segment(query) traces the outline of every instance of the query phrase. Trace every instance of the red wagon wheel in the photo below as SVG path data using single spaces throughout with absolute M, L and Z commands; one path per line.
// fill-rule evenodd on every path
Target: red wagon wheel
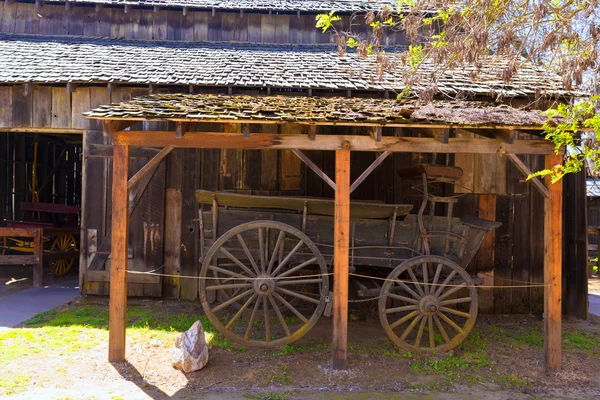
M 55 238 L 50 248 L 50 252 L 77 251 L 77 243 L 75 237 L 72 235 L 62 235 Z M 70 270 L 75 260 L 74 256 L 69 258 L 63 258 L 55 260 L 50 263 L 51 271 L 55 276 L 61 276 L 66 274 Z
M 326 263 L 317 247 L 304 233 L 293 227 L 277 221 L 255 221 L 242 224 L 225 233 L 210 248 L 203 262 L 200 275 L 199 292 L 204 311 L 217 330 L 232 341 L 245 346 L 270 348 L 282 346 L 296 341 L 312 328 L 322 314 L 329 288 Z M 230 260 L 226 269 L 212 260 L 218 258 Z M 217 301 L 211 304 L 207 298 L 207 292 L 215 292 Z M 267 228 L 276 240 L 268 240 Z M 218 296 L 219 292 L 226 292 L 224 296 Z M 234 303 L 242 304 L 235 308 Z M 297 300 L 292 304 L 291 299 Z
M 465 339 L 475 324 L 478 309 L 477 292 L 470 275 L 459 265 L 444 257 L 429 255 L 409 259 L 394 269 L 381 289 L 379 303 L 379 313 L 381 324 L 392 341 L 400 348 L 406 351 L 432 353 L 447 351 L 455 347 Z

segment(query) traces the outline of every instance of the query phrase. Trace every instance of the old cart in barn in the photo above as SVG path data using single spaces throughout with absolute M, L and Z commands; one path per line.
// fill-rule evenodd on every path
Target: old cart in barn
M 76 206 L 47 203 L 30 203 L 22 202 L 20 206 L 23 213 L 23 220 L 7 220 L 6 224 L 8 228 L 15 228 L 10 232 L 17 232 L 21 229 L 25 231 L 35 229 L 42 230 L 43 260 L 49 263 L 51 272 L 56 276 L 65 275 L 71 268 L 78 257 L 79 239 L 80 231 L 78 225 L 80 208 Z M 33 254 L 35 250 L 33 237 L 24 237 L 16 235 L 4 236 L 0 228 L 0 256 L 8 253 L 23 254 Z
M 330 279 L 333 254 L 333 200 L 256 196 L 198 190 L 196 196 L 201 208 L 199 220 L 202 264 L 199 288 L 202 305 L 209 319 L 223 335 L 243 346 L 276 347 L 291 343 L 303 336 L 331 306 Z M 465 271 L 486 234 L 502 224 L 474 217 L 454 218 L 451 211 L 459 196 L 436 196 L 429 191 L 431 182 L 452 183 L 463 174 L 459 168 L 427 165 L 399 170 L 402 178 L 422 180 L 423 199 L 417 214 L 409 214 L 413 205 L 351 202 L 350 274 L 359 296 L 378 300 L 378 311 L 381 324 L 392 341 L 406 351 L 436 352 L 449 350 L 457 345 L 466 337 L 473 326 L 477 315 L 477 293 L 474 279 Z M 441 204 L 446 216 L 435 216 L 436 204 Z

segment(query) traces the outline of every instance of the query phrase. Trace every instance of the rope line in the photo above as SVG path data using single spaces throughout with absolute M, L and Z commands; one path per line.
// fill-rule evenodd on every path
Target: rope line
M 236 277 L 232 276 L 216 277 L 207 277 L 169 274 L 157 273 L 149 271 L 138 271 L 124 270 L 128 273 L 132 274 L 158 276 L 189 279 L 208 280 L 215 280 L 219 279 L 224 281 L 239 280 L 245 281 L 268 280 L 275 280 L 279 281 L 301 279 L 322 277 L 335 275 L 334 273 L 318 274 L 279 277 Z M 557 285 L 553 284 L 534 283 L 525 285 L 506 285 L 501 286 L 487 285 L 472 285 L 452 284 L 416 282 L 411 280 L 393 279 L 358 274 L 349 272 L 348 275 L 363 278 L 373 279 L 383 281 L 391 281 L 391 282 L 417 285 L 422 286 L 426 285 L 440 287 L 488 288 L 497 289 L 520 288 L 552 287 Z M 153 270 L 154 271 L 163 267 L 162 266 Z M 118 271 L 123 271 L 124 269 L 119 268 Z

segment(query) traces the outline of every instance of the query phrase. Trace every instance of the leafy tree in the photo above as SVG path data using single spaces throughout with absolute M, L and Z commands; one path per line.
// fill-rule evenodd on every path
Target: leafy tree
M 317 16 L 317 24 L 325 31 L 332 31 L 341 55 L 349 48 L 355 49 L 359 57 L 376 57 L 380 67 L 380 77 L 389 69 L 401 69 L 406 89 L 398 97 L 417 97 L 426 102 L 440 95 L 437 89 L 437 80 L 445 70 L 457 68 L 467 64 L 476 66 L 475 76 L 489 57 L 500 57 L 505 61 L 498 74 L 507 84 L 522 67 L 533 64 L 561 76 L 564 89 L 574 94 L 550 99 L 541 90 L 532 101 L 531 107 L 546 108 L 549 120 L 545 127 L 546 138 L 554 142 L 559 150 L 563 145 L 568 149 L 564 162 L 550 170 L 539 171 L 535 175 L 551 175 L 554 182 L 567 173 L 580 171 L 587 164 L 592 171 L 600 171 L 600 99 L 600 19 L 600 0 L 397 0 L 397 6 L 353 16 L 354 28 L 358 22 L 370 25 L 370 35 L 359 34 L 353 29 L 339 30 L 339 17 L 333 12 Z M 387 49 L 384 39 L 386 30 L 398 30 L 404 32 L 410 41 L 408 48 L 398 54 Z M 429 71 L 424 80 L 423 70 Z

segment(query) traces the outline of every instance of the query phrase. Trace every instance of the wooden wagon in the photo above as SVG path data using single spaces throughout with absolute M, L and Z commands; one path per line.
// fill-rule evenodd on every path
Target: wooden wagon
M 334 201 L 325 199 L 257 196 L 198 190 L 196 196 L 201 208 L 199 215 L 202 266 L 199 283 L 199 293 L 206 315 L 223 335 L 241 345 L 260 347 L 276 347 L 291 343 L 303 336 L 331 306 L 332 296 L 329 290 L 335 238 L 333 230 Z M 378 311 L 381 324 L 392 341 L 406 351 L 429 352 L 447 351 L 458 345 L 469 334 L 477 315 L 477 293 L 474 279 L 465 271 L 486 234 L 502 224 L 474 217 L 456 218 L 452 216 L 452 208 L 458 197 L 432 195 L 428 188 L 432 181 L 452 183 L 463 174 L 458 168 L 423 165 L 398 172 L 405 178 L 422 180 L 423 200 L 417 214 L 409 214 L 413 205 L 352 202 L 350 208 L 350 276 L 355 282 L 358 297 L 378 301 Z M 434 211 L 440 202 L 444 204 L 445 216 L 435 216 Z
M 10 220 L 6 221 L 7 228 L 5 233 L 0 227 L 0 256 L 8 253 L 25 254 L 32 254 L 36 251 L 34 236 L 20 236 L 19 232 L 23 232 L 24 235 L 33 230 L 41 230 L 43 255 L 43 260 L 49 263 L 51 272 L 56 276 L 65 275 L 71 268 L 78 256 L 80 230 L 78 226 L 80 208 L 75 206 L 47 203 L 31 203 L 21 202 L 21 208 L 23 215 L 23 220 Z M 17 263 L 19 259 L 15 259 Z

